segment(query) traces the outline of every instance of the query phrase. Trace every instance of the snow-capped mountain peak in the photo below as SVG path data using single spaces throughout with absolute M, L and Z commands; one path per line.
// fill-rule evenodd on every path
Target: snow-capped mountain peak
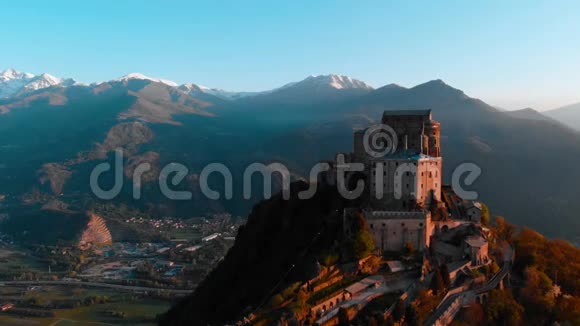
M 373 87 L 360 80 L 354 79 L 348 76 L 333 74 L 328 75 L 312 75 L 302 81 L 322 86 L 323 85 L 327 85 L 333 88 L 338 89 L 368 89 L 372 91 Z
M 359 92 L 364 92 L 374 90 L 371 86 L 362 81 L 347 76 L 335 74 L 323 75 L 312 75 L 300 81 L 289 83 L 281 87 L 259 92 L 239 92 L 207 87 L 199 84 L 189 83 L 180 85 L 170 80 L 158 78 L 150 77 L 141 73 L 131 73 L 116 79 L 110 81 L 115 82 L 126 82 L 130 80 L 146 80 L 164 84 L 178 89 L 185 93 L 192 95 L 208 94 L 226 100 L 232 100 L 259 95 L 269 94 L 291 88 L 297 92 L 306 91 L 324 92 L 349 91 L 346 93 Z M 0 98 L 19 96 L 25 93 L 55 86 L 59 86 L 66 87 L 74 85 L 82 85 L 71 79 L 67 79 L 61 78 L 45 73 L 39 75 L 23 72 L 11 68 L 5 70 L 0 73 Z M 95 83 L 91 85 L 98 85 L 102 83 Z
M 64 79 L 56 77 L 46 73 L 39 75 L 18 71 L 12 68 L 9 68 L 0 73 L 0 98 L 5 98 L 30 92 L 53 86 L 69 86 L 77 84 L 73 79 Z
M 297 87 L 297 88 L 316 89 L 353 90 L 373 90 L 374 88 L 362 81 L 347 76 L 334 74 L 327 75 L 311 75 L 301 81 L 289 83 L 279 88 L 272 90 L 272 92 Z
M 213 88 L 197 84 L 191 83 L 187 83 L 180 86 L 179 85 L 179 89 L 189 94 L 202 93 L 209 94 L 220 98 L 226 100 L 233 100 L 246 97 L 254 96 L 261 93 L 259 92 L 241 92 L 229 91 L 221 89 Z
M 34 75 L 29 73 L 20 72 L 12 68 L 9 68 L 0 73 L 0 82 L 2 82 L 10 80 L 25 79 L 29 79 L 34 77 Z
M 131 73 L 129 74 L 121 77 L 117 79 L 114 80 L 116 81 L 120 81 L 122 82 L 130 80 L 147 80 L 151 81 L 165 84 L 169 86 L 176 87 L 179 85 L 173 81 L 162 79 L 149 77 L 143 74 L 139 73 Z
M 26 90 L 37 90 L 61 84 L 63 80 L 49 74 L 44 73 L 40 75 L 32 78 L 31 82 L 27 83 L 23 88 Z
M 179 89 L 186 92 L 194 92 L 196 91 L 203 92 L 210 89 L 210 88 L 192 83 L 186 83 L 179 86 Z

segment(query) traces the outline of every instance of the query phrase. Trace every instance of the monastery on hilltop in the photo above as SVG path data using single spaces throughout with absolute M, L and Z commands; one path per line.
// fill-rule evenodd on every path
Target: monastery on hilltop
M 352 153 L 338 153 L 335 161 L 328 162 L 332 169 L 324 174 L 323 182 L 333 185 L 338 185 L 339 169 L 342 165 L 362 163 L 364 167 L 363 171 L 346 172 L 345 177 L 347 189 L 352 191 L 361 180 L 365 183 L 363 206 L 345 209 L 343 216 L 344 231 L 347 236 L 351 233 L 356 214 L 363 213 L 378 251 L 400 251 L 409 246 L 421 251 L 430 246 L 433 236 L 465 224 L 479 224 L 481 216 L 481 205 L 477 202 L 463 200 L 454 194 L 450 187 L 442 187 L 442 164 L 440 134 L 440 123 L 432 118 L 431 110 L 400 110 L 398 111 L 384 111 L 382 118 L 382 126 L 372 126 L 354 132 L 354 148 Z M 473 240 L 465 244 L 476 244 L 481 248 L 481 242 Z M 379 138 L 373 139 L 373 133 L 380 132 Z M 472 249 L 465 248 L 464 252 L 473 253 Z M 482 254 L 477 253 L 477 260 L 481 261 Z M 369 148 L 377 144 L 383 148 Z

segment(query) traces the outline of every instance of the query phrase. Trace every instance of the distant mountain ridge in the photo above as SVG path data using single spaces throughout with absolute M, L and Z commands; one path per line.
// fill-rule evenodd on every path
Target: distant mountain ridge
M 300 81 L 288 83 L 280 87 L 268 90 L 251 92 L 245 91 L 230 91 L 217 88 L 212 88 L 190 82 L 190 83 L 179 84 L 173 81 L 166 79 L 151 77 L 141 73 L 134 72 L 118 78 L 101 82 L 94 82 L 89 85 L 98 85 L 113 82 L 122 82 L 132 80 L 145 80 L 160 83 L 177 88 L 182 91 L 194 95 L 206 94 L 217 97 L 224 100 L 235 100 L 255 96 L 263 95 L 297 89 L 315 89 L 319 92 L 325 92 L 329 90 L 373 90 L 373 87 L 364 82 L 347 76 L 334 74 L 324 75 L 312 75 Z M 37 76 L 33 74 L 17 71 L 11 67 L 0 74 L 0 98 L 7 98 L 58 85 L 63 87 L 79 85 L 75 80 L 68 78 L 60 78 L 44 73 Z
M 559 121 L 550 117 L 549 116 L 537 111 L 532 108 L 523 108 L 525 109 L 510 111 L 501 111 L 506 114 L 517 118 L 533 120 L 540 121 L 544 121 L 566 125 Z
M 580 204 L 576 199 L 578 192 L 575 180 L 580 179 L 580 169 L 574 163 L 580 161 L 580 136 L 568 128 L 551 121 L 511 116 L 437 79 L 409 88 L 391 84 L 375 89 L 364 83 L 338 75 L 315 76 L 268 91 L 237 98 L 227 98 L 196 84 L 181 85 L 139 74 L 131 75 L 97 84 L 48 87 L 0 100 L 0 138 L 10 140 L 0 147 L 0 190 L 15 209 L 8 213 L 18 217 L 25 202 L 28 206 L 27 216 L 34 216 L 32 207 L 56 200 L 68 203 L 85 203 L 75 211 L 89 209 L 94 201 L 88 183 L 91 168 L 103 161 L 111 162 L 114 148 L 123 148 L 129 166 L 148 160 L 157 172 L 165 163 L 178 162 L 189 166 L 188 181 L 180 186 L 193 191 L 192 201 L 176 202 L 163 198 L 153 174 L 143 186 L 144 200 L 134 201 L 131 195 L 131 168 L 125 171 L 126 188 L 114 203 L 134 206 L 159 215 L 185 216 L 227 211 L 244 216 L 259 198 L 212 201 L 202 197 L 197 181 L 203 165 L 219 161 L 230 167 L 234 176 L 240 175 L 244 168 L 255 162 L 282 162 L 296 177 L 307 176 L 310 169 L 317 161 L 331 159 L 335 153 L 352 149 L 352 130 L 378 121 L 384 110 L 430 109 L 442 126 L 442 149 L 445 159 L 444 179 L 449 182 L 453 169 L 466 160 L 478 164 L 484 172 L 472 187 L 478 191 L 482 199 L 511 221 L 533 227 L 550 236 L 562 236 L 571 239 L 579 235 L 580 225 L 576 217 Z M 563 159 L 558 169 L 553 169 L 555 156 Z M 23 235 L 20 225 L 14 234 Z
M 66 87 L 74 85 L 77 83 L 74 79 L 66 79 L 60 78 L 44 73 L 39 76 L 29 73 L 20 72 L 11 68 L 0 73 L 0 99 L 26 94 L 38 90 L 54 86 L 59 86 Z
M 580 103 L 575 103 L 559 108 L 543 112 L 547 116 L 560 122 L 576 130 L 580 131 Z

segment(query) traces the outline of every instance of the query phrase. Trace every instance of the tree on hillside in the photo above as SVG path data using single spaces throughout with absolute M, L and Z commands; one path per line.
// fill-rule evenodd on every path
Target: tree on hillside
M 490 214 L 488 206 L 482 203 L 481 204 L 482 208 L 481 213 L 481 221 L 482 225 L 487 226 L 489 225 L 490 219 Z
M 418 326 L 422 323 L 419 320 L 419 318 L 416 306 L 413 304 L 411 304 L 407 306 L 405 313 L 405 325 L 414 326 Z
M 284 301 L 284 299 L 281 294 L 277 294 L 273 296 L 272 297 L 270 300 L 270 305 L 272 308 L 280 306 Z
M 479 304 L 475 303 L 470 305 L 465 309 L 464 318 L 465 320 L 469 321 L 470 326 L 471 325 L 479 325 L 484 321 L 485 315 L 483 307 L 481 304 Z
M 405 314 L 405 303 L 402 301 L 404 300 L 399 299 L 396 304 L 393 311 L 392 316 L 394 320 L 395 321 L 399 321 Z
M 444 284 L 443 278 L 439 269 L 436 269 L 434 272 L 432 279 L 431 278 L 430 288 L 433 292 L 436 295 L 441 294 L 444 290 L 445 287 Z
M 369 231 L 366 221 L 362 212 L 357 212 L 355 216 L 356 221 L 354 226 L 353 235 L 353 240 L 351 244 L 352 248 L 352 253 L 355 259 L 359 259 L 363 258 L 367 256 L 374 250 L 375 246 L 372 236 Z
M 491 290 L 489 300 L 486 309 L 486 318 L 488 322 L 497 325 L 512 325 L 514 326 L 521 325 L 522 321 L 522 316 L 524 309 L 514 298 L 512 294 L 509 290 Z
M 563 321 L 568 321 L 572 324 L 580 322 L 580 298 L 572 296 L 561 296 L 557 299 L 557 303 L 553 309 L 558 320 Z
M 557 239 L 551 240 L 547 239 L 537 232 L 527 228 L 524 228 L 517 237 L 514 242 L 516 251 L 514 270 L 523 276 L 528 267 L 534 267 L 556 281 L 556 275 L 558 285 L 562 287 L 563 292 L 576 296 L 580 296 L 580 268 L 576 268 L 580 265 L 580 249 L 565 241 Z
M 361 230 L 355 235 L 354 248 L 354 253 L 356 258 L 359 259 L 363 258 L 369 255 L 375 248 L 374 243 L 372 236 L 368 230 Z
M 338 326 L 349 326 L 350 324 L 347 310 L 345 308 L 341 307 L 338 311 Z
M 355 231 L 363 230 L 368 228 L 368 226 L 366 220 L 362 211 L 358 211 L 355 213 L 356 219 L 356 223 L 355 225 L 356 229 Z
M 450 276 L 447 264 L 442 264 L 440 267 L 440 272 L 442 277 L 443 283 L 445 288 L 450 288 L 451 284 Z
M 500 216 L 495 216 L 493 228 L 497 238 L 501 240 L 504 240 L 511 243 L 515 235 L 517 230 L 516 226 L 512 224 L 507 222 L 504 217 Z
M 555 303 L 555 297 L 552 293 L 553 287 L 553 282 L 546 274 L 533 267 L 529 267 L 524 272 L 526 284 L 520 291 L 520 296 L 522 304 L 526 307 L 528 311 L 538 314 L 545 315 L 551 311 Z

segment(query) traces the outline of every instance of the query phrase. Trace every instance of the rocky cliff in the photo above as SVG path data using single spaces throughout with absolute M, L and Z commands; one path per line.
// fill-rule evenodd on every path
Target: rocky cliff
M 234 246 L 219 265 L 196 290 L 193 294 L 173 307 L 160 321 L 160 325 L 216 325 L 234 321 L 256 310 L 269 299 L 271 295 L 283 289 L 287 284 L 297 281 L 309 279 L 315 272 L 316 260 L 337 242 L 341 237 L 342 208 L 348 203 L 340 197 L 334 188 L 319 189 L 314 197 L 308 200 L 299 200 L 296 193 L 309 187 L 306 183 L 300 181 L 292 184 L 292 194 L 290 200 L 284 200 L 280 194 L 257 204 L 249 216 L 247 224 L 240 229 Z

